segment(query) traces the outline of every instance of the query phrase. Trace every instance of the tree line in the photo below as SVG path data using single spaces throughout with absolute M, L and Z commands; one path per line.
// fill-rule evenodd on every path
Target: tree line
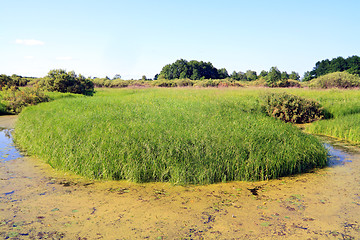
M 303 81 L 309 81 L 315 78 L 317 78 L 324 75 L 335 72 L 342 72 L 346 71 L 351 74 L 360 76 L 360 57 L 355 55 L 345 59 L 342 57 L 333 58 L 332 60 L 327 59 L 320 61 L 318 61 L 312 71 L 309 71 L 305 72 L 304 76 Z
M 165 79 L 169 80 L 176 79 L 189 79 L 193 80 L 214 79 L 227 79 L 227 78 L 238 81 L 254 81 L 262 78 L 268 82 L 274 83 L 280 81 L 286 81 L 290 79 L 295 80 L 300 80 L 300 76 L 297 72 L 293 71 L 289 74 L 285 71 L 281 72 L 277 67 L 273 67 L 268 71 L 262 70 L 258 76 L 256 71 L 249 70 L 245 72 L 238 72 L 234 71 L 230 75 L 225 68 L 218 69 L 213 66 L 211 62 L 196 61 L 196 60 L 189 61 L 182 59 L 180 59 L 171 64 L 168 64 L 164 66 L 159 74 L 155 75 L 155 79 Z

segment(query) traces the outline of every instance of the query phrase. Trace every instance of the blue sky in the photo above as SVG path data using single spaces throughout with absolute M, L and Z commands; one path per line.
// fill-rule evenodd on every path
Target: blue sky
M 254 70 L 258 72 L 276 66 L 282 71 L 295 71 L 302 75 L 306 71 L 311 70 L 317 61 L 342 56 L 360 55 L 360 0 L 327 1 L 313 0 L 255 0 L 251 1 L 205 0 L 91 0 L 0 0 L 0 74 L 15 74 L 40 77 L 45 76 L 50 69 L 60 68 L 94 77 L 112 77 L 119 73 L 123 79 L 137 79 L 144 75 L 150 78 L 161 71 L 162 67 L 179 59 L 210 61 L 216 68 L 226 68 L 228 72 Z

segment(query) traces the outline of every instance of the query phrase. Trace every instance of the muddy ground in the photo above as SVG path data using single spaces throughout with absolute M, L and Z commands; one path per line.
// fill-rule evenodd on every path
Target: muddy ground
M 343 143 L 331 142 L 332 150 L 331 166 L 308 173 L 269 181 L 257 182 L 233 182 L 216 184 L 205 186 L 176 186 L 165 183 L 136 184 L 125 181 L 94 181 L 51 169 L 48 165 L 37 159 L 21 157 L 11 144 L 10 131 L 2 130 L 0 139 L 0 238 L 9 239 L 360 239 L 360 154 L 357 147 L 347 146 Z M 16 118 L 0 117 L 0 126 L 11 128 Z

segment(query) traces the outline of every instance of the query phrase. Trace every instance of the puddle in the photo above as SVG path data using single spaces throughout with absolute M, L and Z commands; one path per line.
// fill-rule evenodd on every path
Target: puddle
M 23 157 L 20 152 L 16 149 L 13 142 L 11 132 L 12 134 L 12 130 L 6 129 L 2 128 L 4 129 L 0 129 L 0 162 L 3 162 L 16 159 L 22 157 Z
M 346 150 L 335 149 L 334 147 L 327 143 L 323 144 L 325 145 L 326 149 L 328 149 L 328 166 L 332 167 L 335 166 L 340 165 L 344 165 L 345 163 L 352 162 L 352 155 L 346 152 Z
M 351 147 L 325 140 L 329 153 L 329 167 L 314 170 L 313 172 L 279 179 L 259 182 L 234 182 L 214 184 L 206 186 L 176 186 L 166 183 L 156 183 L 138 184 L 125 181 L 94 181 L 51 169 L 48 165 L 38 160 L 21 156 L 12 143 L 9 131 L 0 131 L 0 149 L 2 157 L 0 163 L 0 238 L 9 239 L 192 239 L 360 239 L 360 155 L 357 148 Z

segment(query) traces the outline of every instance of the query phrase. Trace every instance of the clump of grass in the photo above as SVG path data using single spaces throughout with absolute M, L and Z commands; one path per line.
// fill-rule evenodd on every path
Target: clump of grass
M 359 144 L 360 142 L 360 113 L 342 116 L 337 118 L 318 122 L 314 124 L 307 127 L 306 130 L 310 133 L 330 136 L 338 138 L 354 143 Z
M 326 163 L 327 153 L 324 147 L 315 137 L 303 133 L 294 126 L 268 117 L 261 113 L 256 97 L 257 93 L 252 90 L 247 92 L 221 89 L 124 89 L 120 90 L 100 92 L 91 98 L 67 98 L 25 109 L 20 115 L 15 127 L 15 141 L 30 154 L 40 157 L 56 168 L 67 170 L 92 178 L 115 179 L 125 179 L 137 182 L 162 181 L 180 184 L 205 184 L 223 181 L 244 180 L 264 180 L 303 172 L 316 167 L 323 167 Z
M 355 88 L 360 87 L 360 77 L 351 74 L 347 72 L 333 72 L 335 73 L 331 73 L 324 75 L 312 80 L 309 84 L 309 87 L 318 88 Z

